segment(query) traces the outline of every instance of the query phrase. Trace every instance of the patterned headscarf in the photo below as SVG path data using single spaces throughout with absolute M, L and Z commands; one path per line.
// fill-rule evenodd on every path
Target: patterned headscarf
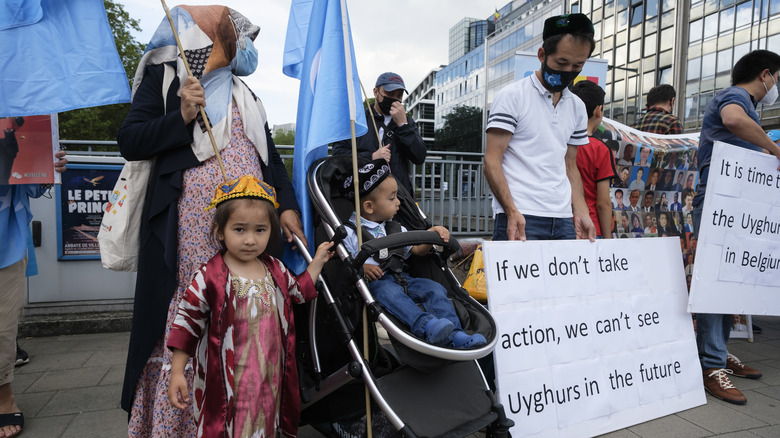
M 170 12 L 193 76 L 199 79 L 206 92 L 206 110 L 217 145 L 220 150 L 229 144 L 230 136 L 231 114 L 230 110 L 231 102 L 235 100 L 244 121 L 245 134 L 253 142 L 263 162 L 267 164 L 267 144 L 264 127 L 267 120 L 262 103 L 241 80 L 231 74 L 230 65 L 237 52 L 237 44 L 243 48 L 247 43 L 246 38 L 254 41 L 260 29 L 240 13 L 228 7 L 215 5 L 211 6 L 179 6 L 172 8 Z M 143 80 L 145 67 L 153 65 L 176 62 L 176 74 L 180 80 L 179 96 L 187 74 L 168 18 L 164 16 L 144 53 L 135 74 L 132 90 L 133 96 Z M 197 118 L 200 129 L 194 131 L 193 151 L 201 162 L 215 155 L 203 122 L 199 114 Z

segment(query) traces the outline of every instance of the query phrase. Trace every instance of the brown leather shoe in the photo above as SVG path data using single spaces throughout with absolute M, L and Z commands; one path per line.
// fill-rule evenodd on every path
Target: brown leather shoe
M 758 379 L 762 377 L 761 371 L 745 365 L 735 356 L 729 353 L 727 359 L 726 369 L 730 370 L 734 376 L 747 378 L 754 379 Z
M 733 385 L 728 376 L 731 372 L 730 370 L 714 368 L 703 370 L 704 387 L 708 393 L 717 398 L 730 403 L 740 405 L 745 405 L 747 401 L 746 397 L 737 389 Z

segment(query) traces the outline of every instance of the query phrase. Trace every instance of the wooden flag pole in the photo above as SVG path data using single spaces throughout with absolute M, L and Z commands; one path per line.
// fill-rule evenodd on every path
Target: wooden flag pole
M 371 108 L 370 102 L 368 101 L 368 97 L 361 79 L 360 81 L 360 85 L 364 96 L 364 100 L 369 110 L 370 114 L 372 114 L 371 120 L 374 131 L 378 141 L 379 147 L 383 147 L 381 139 L 379 135 L 377 126 L 373 116 L 373 112 Z
M 225 182 L 229 181 L 219 150 L 212 132 L 211 126 L 204 108 L 203 106 L 198 105 L 199 110 L 215 153 L 223 178 Z M 185 53 L 180 40 L 169 9 L 166 4 L 165 0 L 161 0 L 164 9 L 169 22 L 186 70 L 188 76 L 193 76 Z

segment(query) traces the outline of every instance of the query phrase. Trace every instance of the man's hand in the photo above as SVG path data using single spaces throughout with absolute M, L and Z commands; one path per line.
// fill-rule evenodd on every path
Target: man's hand
M 372 155 L 372 160 L 381 159 L 385 159 L 389 165 L 391 155 L 390 148 L 390 144 L 388 144 L 378 148 Z
M 59 159 L 54 164 L 54 170 L 59 173 L 65 172 L 68 161 L 65 157 L 67 153 L 65 150 L 60 150 L 55 153 L 55 158 Z
M 592 242 L 595 242 L 596 232 L 595 227 L 589 215 L 587 216 L 574 216 L 574 222 L 575 230 L 577 239 L 588 239 Z
M 285 236 L 285 240 L 291 244 L 293 241 L 293 235 L 297 235 L 307 248 L 308 244 L 302 228 L 302 224 L 297 212 L 291 209 L 287 210 L 283 211 L 280 217 L 280 225 Z M 297 246 L 293 244 L 293 249 L 297 249 Z
M 383 272 L 381 268 L 377 265 L 367 263 L 363 265 L 365 277 L 370 281 L 374 281 L 379 279 L 383 276 Z
M 199 80 L 189 75 L 185 80 L 184 85 L 181 90 L 181 106 L 180 108 L 183 120 L 187 124 L 194 120 L 199 112 L 198 105 L 206 107 L 205 92 Z
M 523 215 L 518 211 L 510 213 L 505 213 L 507 217 L 507 232 L 508 240 L 513 241 L 513 240 L 526 241 L 526 236 L 525 229 L 526 221 Z
M 407 117 L 404 106 L 398 101 L 394 101 L 392 105 L 390 111 L 390 115 L 395 122 L 398 127 L 408 122 Z

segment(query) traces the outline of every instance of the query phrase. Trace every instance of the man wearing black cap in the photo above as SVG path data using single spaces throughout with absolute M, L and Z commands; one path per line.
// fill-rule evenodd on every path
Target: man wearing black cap
M 408 170 L 409 162 L 419 165 L 423 163 L 426 157 L 427 149 L 420 135 L 415 121 L 407 115 L 404 107 L 401 102 L 405 88 L 404 82 L 400 75 L 388 71 L 379 76 L 373 90 L 375 101 L 373 106 L 366 110 L 366 118 L 369 123 L 369 133 L 357 138 L 357 151 L 359 156 L 368 160 L 385 159 L 390 165 L 391 171 L 397 182 L 414 195 L 413 187 Z M 333 155 L 352 155 L 351 140 L 343 140 L 333 144 Z M 380 144 L 373 130 L 373 125 L 370 121 L 370 117 L 374 118 L 379 136 L 382 140 Z
M 484 172 L 493 194 L 494 228 L 493 240 L 542 240 L 584 238 L 595 239 L 595 229 L 584 198 L 582 180 L 576 165 L 577 147 L 588 144 L 586 107 L 582 101 L 568 90 L 567 86 L 577 77 L 595 47 L 593 25 L 584 13 L 551 17 L 545 21 L 543 32 L 543 46 L 537 51 L 541 67 L 535 73 L 500 90 L 495 97 L 488 120 Z

